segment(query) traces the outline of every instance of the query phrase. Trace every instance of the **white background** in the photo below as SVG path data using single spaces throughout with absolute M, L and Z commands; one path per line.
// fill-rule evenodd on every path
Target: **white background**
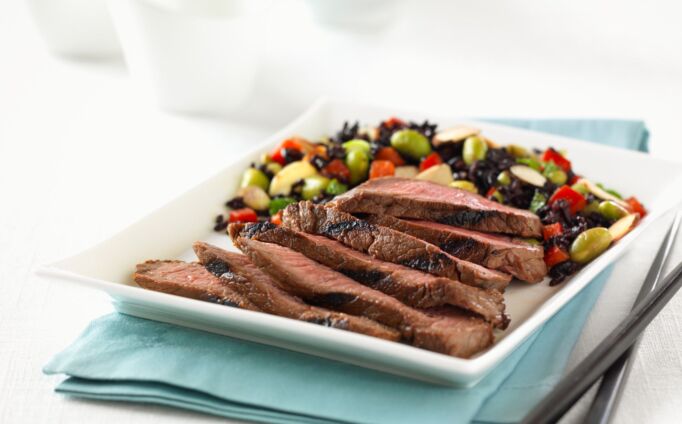
M 40 280 L 30 273 L 35 266 L 76 252 L 112 234 L 224 166 L 232 157 L 299 113 L 315 98 L 324 94 L 411 108 L 450 112 L 456 115 L 534 117 L 619 117 L 645 119 L 651 131 L 651 149 L 654 156 L 678 158 L 682 155 L 682 7 L 675 1 L 544 2 L 540 1 L 434 2 L 407 2 L 400 19 L 386 31 L 354 34 L 319 29 L 311 24 L 301 3 L 282 1 L 267 26 L 270 44 L 257 91 L 238 122 L 165 114 L 138 93 L 121 62 L 73 62 L 49 56 L 22 2 L 0 1 L 0 422 L 75 422 L 96 419 L 100 422 L 146 422 L 162 418 L 170 422 L 218 421 L 213 417 L 156 407 L 65 399 L 51 392 L 57 380 L 41 375 L 40 368 L 50 357 L 73 340 L 89 321 L 112 310 L 106 298 L 83 289 Z M 667 307 L 647 331 L 617 416 L 617 423 L 680 422 L 682 394 L 682 294 Z M 626 313 L 665 229 L 663 222 L 622 260 L 598 303 L 571 361 L 575 363 Z M 565 421 L 578 422 L 586 405 L 584 401 Z M 672 261 L 682 260 L 679 243 Z

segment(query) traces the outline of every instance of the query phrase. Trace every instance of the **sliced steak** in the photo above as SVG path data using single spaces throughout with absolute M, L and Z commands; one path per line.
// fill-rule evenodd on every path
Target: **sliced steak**
M 243 295 L 235 291 L 201 265 L 196 263 L 189 263 L 181 261 L 161 261 L 153 260 L 137 265 L 136 271 L 133 277 L 135 282 L 143 288 L 166 293 L 255 311 L 260 310 Z
M 403 265 L 436 275 L 457 280 L 467 284 L 483 288 L 491 288 L 502 291 L 511 280 L 511 276 L 452 256 L 432 244 L 392 229 L 371 224 L 339 210 L 307 202 L 288 205 L 283 214 L 283 226 L 312 234 L 322 235 L 337 240 L 347 246 L 381 260 Z
M 456 257 L 494 269 L 508 273 L 523 281 L 534 283 L 539 282 L 547 275 L 547 270 L 544 260 L 544 251 L 541 245 L 534 245 L 504 236 L 478 232 L 470 230 L 429 221 L 406 220 L 386 215 L 370 215 L 363 218 L 368 222 L 393 229 L 413 236 L 438 246 L 444 251 Z
M 280 245 L 298 252 L 362 284 L 392 296 L 406 304 L 418 308 L 428 308 L 447 304 L 454 305 L 478 314 L 495 325 L 504 328 L 510 322 L 504 312 L 505 307 L 503 295 L 495 290 L 484 290 L 463 284 L 458 281 L 436 276 L 393 263 L 379 260 L 347 247 L 340 243 L 322 236 L 314 235 L 267 223 L 255 224 L 230 224 L 229 229 L 230 236 L 234 239 L 243 237 Z
M 400 331 L 403 340 L 415 346 L 438 352 L 461 357 L 468 357 L 487 347 L 493 342 L 492 327 L 482 319 L 471 316 L 452 307 L 446 314 L 435 310 L 431 315 L 412 308 L 392 297 L 363 285 L 308 258 L 302 254 L 276 244 L 238 237 L 234 243 L 260 268 L 292 293 L 310 303 L 345 312 L 349 314 L 367 317 Z
M 391 177 L 372 179 L 337 197 L 328 204 L 348 213 L 365 213 L 427 220 L 481 231 L 510 234 L 525 237 L 540 237 L 542 229 L 540 218 L 531 212 L 506 206 L 465 190 L 455 189 L 427 181 L 412 179 Z
M 400 339 L 400 333 L 393 329 L 367 318 L 350 315 L 318 307 L 311 306 L 280 288 L 276 282 L 252 263 L 247 257 L 241 254 L 227 251 L 203 242 L 196 242 L 193 247 L 201 263 L 213 274 L 233 290 L 246 298 L 263 311 L 267 313 L 339 329 L 347 330 L 388 340 L 396 341 Z

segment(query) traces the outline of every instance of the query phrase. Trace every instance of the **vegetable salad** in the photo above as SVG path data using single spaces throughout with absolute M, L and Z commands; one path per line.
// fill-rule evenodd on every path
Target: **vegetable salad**
M 379 123 L 375 128 L 346 123 L 334 136 L 314 141 L 295 136 L 284 140 L 243 173 L 237 196 L 226 203 L 230 210 L 227 217 L 221 215 L 216 218 L 214 230 L 223 231 L 230 222 L 251 222 L 268 220 L 275 224 L 281 223 L 281 212 L 287 205 L 302 200 L 324 203 L 369 179 L 390 176 L 421 179 L 476 193 L 503 204 L 531 211 L 539 216 L 544 226 L 543 240 L 526 240 L 532 243 L 542 243 L 553 284 L 559 283 L 596 257 L 633 228 L 647 210 L 635 197 L 624 198 L 620 193 L 589 180 L 576 172 L 566 153 L 550 148 L 543 151 L 527 149 L 517 145 L 500 145 L 485 137 L 478 129 L 462 125 L 438 131 L 436 124 L 409 122 L 393 117 Z

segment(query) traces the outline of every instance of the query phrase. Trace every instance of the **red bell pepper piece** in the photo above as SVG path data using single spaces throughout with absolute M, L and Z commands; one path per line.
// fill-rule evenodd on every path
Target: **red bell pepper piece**
M 580 175 L 574 174 L 571 178 L 567 183 L 567 184 L 571 186 L 575 184 L 582 178 Z
M 322 175 L 331 178 L 335 178 L 342 182 L 348 182 L 350 178 L 350 172 L 347 166 L 339 159 L 334 159 L 327 164 L 321 171 Z
M 255 211 L 250 208 L 241 208 L 243 209 L 238 209 L 230 211 L 229 216 L 229 223 L 242 222 L 257 222 L 257 215 Z
M 548 204 L 551 205 L 560 200 L 564 200 L 568 203 L 571 213 L 575 214 L 586 206 L 586 200 L 584 196 L 567 185 L 564 185 L 557 189 L 554 193 L 549 200 Z
M 566 261 L 570 259 L 570 255 L 566 252 L 557 246 L 553 245 L 546 251 L 544 256 L 544 260 L 548 268 L 550 268 L 558 264 Z
M 425 170 L 433 166 L 438 165 L 443 163 L 443 162 L 440 156 L 437 152 L 432 152 L 432 153 L 423 158 L 423 159 L 420 164 L 419 167 L 420 172 Z
M 397 150 L 391 147 L 383 147 L 377 151 L 374 157 L 375 160 L 386 160 L 392 162 L 396 166 L 403 166 L 405 163 L 404 159 L 400 155 Z
M 548 240 L 553 237 L 559 235 L 563 233 L 563 228 L 562 223 L 558 222 L 556 223 L 543 226 L 543 236 L 544 240 Z
M 637 198 L 633 197 L 630 197 L 625 200 L 628 204 L 633 213 L 639 213 L 640 217 L 644 217 L 647 213 L 647 212 L 643 205 L 639 202 Z
M 283 211 L 281 210 L 274 215 L 270 217 L 270 222 L 275 225 L 281 225 L 282 223 L 282 219 Z
M 384 121 L 383 124 L 384 126 L 390 129 L 391 129 L 395 127 L 402 127 L 406 126 L 406 123 L 402 120 L 396 117 L 391 117 Z
M 392 162 L 385 160 L 374 160 L 371 165 L 369 172 L 369 179 L 371 179 L 389 176 L 393 176 L 395 173 L 395 166 Z
M 293 138 L 289 138 L 281 142 L 276 148 L 271 151 L 270 156 L 272 160 L 278 163 L 283 166 L 287 163 L 282 152 L 286 149 L 293 149 L 303 151 L 302 145 L 297 139 Z
M 545 162 L 554 162 L 554 164 L 558 166 L 567 172 L 571 169 L 571 162 L 558 152 L 552 148 L 548 148 L 542 155 L 541 160 Z

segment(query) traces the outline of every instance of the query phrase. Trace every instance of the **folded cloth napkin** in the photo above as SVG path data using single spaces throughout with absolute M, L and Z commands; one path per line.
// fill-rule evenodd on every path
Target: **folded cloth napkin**
M 547 393 L 560 377 L 585 321 L 609 274 L 606 270 L 474 388 L 465 389 L 442 387 L 277 348 L 115 313 L 94 321 L 72 345 L 52 359 L 44 368 L 46 374 L 62 374 L 69 376 L 57 386 L 56 391 L 67 395 L 85 398 L 153 403 L 177 407 L 237 419 L 277 423 L 464 423 L 469 422 L 504 423 L 517 422 Z M 642 122 L 605 120 L 490 120 L 495 122 L 583 139 L 630 149 L 646 150 L 648 134 Z

